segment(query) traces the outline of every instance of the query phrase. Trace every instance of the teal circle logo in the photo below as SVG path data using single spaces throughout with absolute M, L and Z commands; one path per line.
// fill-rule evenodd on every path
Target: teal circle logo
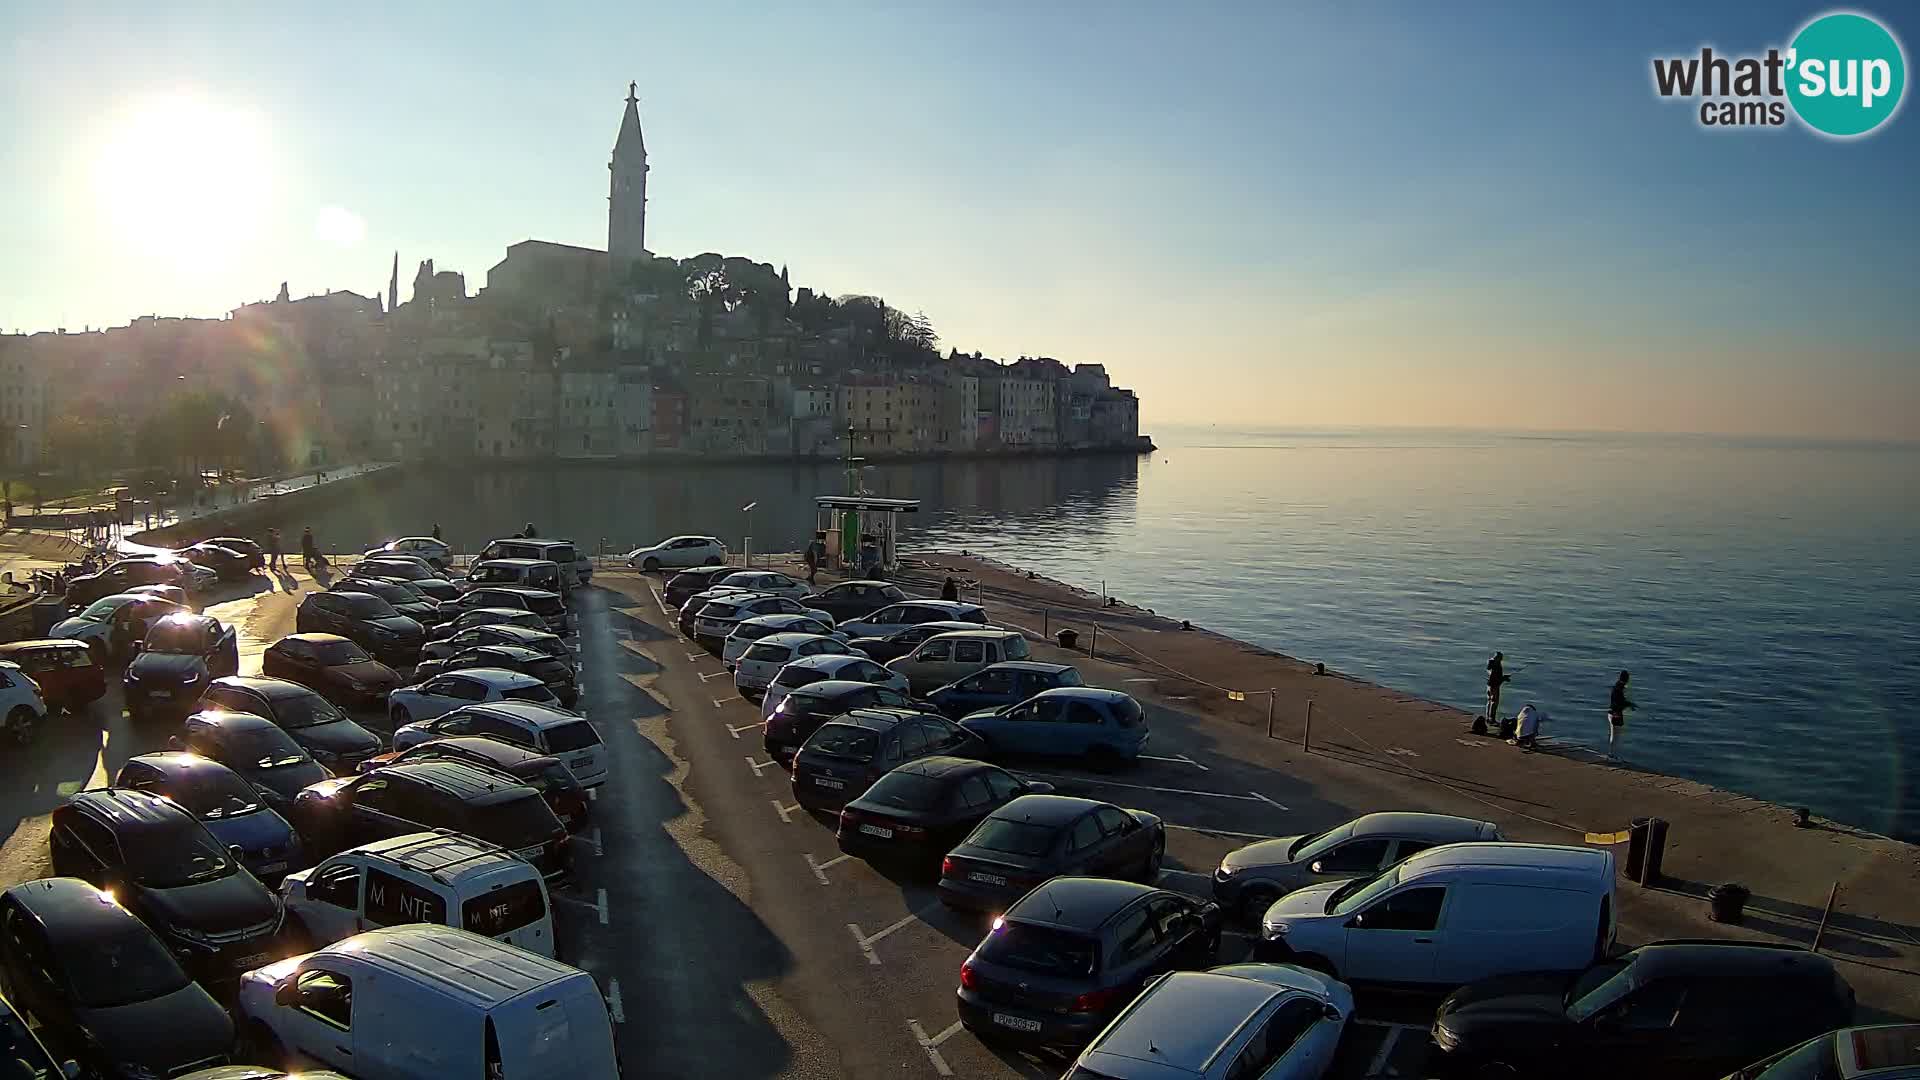
M 1872 131 L 1892 116 L 1902 100 L 1905 82 L 1904 53 L 1895 37 L 1876 20 L 1851 12 L 1824 15 L 1805 26 L 1793 40 L 1788 55 L 1788 96 L 1795 113 L 1812 128 L 1829 136 L 1852 137 Z

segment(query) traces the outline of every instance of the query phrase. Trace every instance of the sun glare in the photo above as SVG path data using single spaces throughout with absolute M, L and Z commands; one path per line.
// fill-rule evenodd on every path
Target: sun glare
M 103 218 L 114 223 L 119 239 L 175 263 L 202 264 L 219 260 L 252 239 L 268 197 L 271 178 L 263 123 L 251 112 L 184 94 L 142 101 L 126 111 L 112 127 L 96 161 L 94 179 L 96 206 Z

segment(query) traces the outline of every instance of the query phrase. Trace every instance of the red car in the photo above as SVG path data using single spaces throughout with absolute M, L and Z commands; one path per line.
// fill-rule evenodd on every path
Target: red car
M 0 659 L 16 663 L 40 688 L 43 699 L 49 708 L 62 708 L 70 712 L 77 711 L 102 697 L 106 689 L 105 669 L 94 657 L 84 642 L 67 639 L 39 639 L 0 644 Z

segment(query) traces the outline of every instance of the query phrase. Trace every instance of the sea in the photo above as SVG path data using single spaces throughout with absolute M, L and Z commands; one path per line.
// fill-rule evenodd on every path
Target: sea
M 1536 703 L 1552 740 L 1605 750 L 1607 693 L 1618 670 L 1632 671 L 1622 757 L 1633 764 L 1793 806 L 1884 834 L 1920 842 L 1920 447 L 1681 436 L 1384 430 L 1236 430 L 1205 428 L 1158 430 L 1155 454 L 855 465 L 858 485 L 874 494 L 923 502 L 902 528 L 902 550 L 969 550 L 1429 699 L 1480 711 L 1488 656 L 1502 650 L 1510 673 L 1503 712 Z M 533 521 L 540 533 L 615 553 L 680 532 L 710 533 L 757 550 L 798 551 L 814 527 L 814 496 L 846 492 L 849 472 L 838 465 L 647 464 L 412 469 L 399 483 L 282 526 L 312 525 L 324 546 L 337 551 L 439 526 L 464 551 Z

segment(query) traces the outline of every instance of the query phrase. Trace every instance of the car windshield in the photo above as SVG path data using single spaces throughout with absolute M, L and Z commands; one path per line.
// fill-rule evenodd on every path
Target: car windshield
M 699 616 L 710 619 L 723 619 L 735 617 L 738 610 L 735 605 L 718 601 L 711 601 L 699 611 Z
M 275 698 L 272 704 L 274 722 L 284 730 L 297 730 L 347 720 L 346 716 L 324 698 L 315 693 L 307 692 Z
M 223 877 L 233 872 L 235 865 L 222 845 L 202 825 L 189 819 L 183 819 L 140 835 L 139 842 L 126 845 L 127 863 L 134 879 L 144 886 L 155 888 L 172 888 Z
M 479 583 L 511 583 L 519 581 L 522 573 L 518 568 L 506 566 L 494 566 L 482 565 L 473 569 L 468 576 L 471 581 Z
M 316 645 L 315 650 L 318 661 L 326 666 L 341 666 L 370 661 L 371 657 L 358 645 L 351 641 L 343 640 L 336 642 L 327 642 Z
M 811 752 L 864 762 L 872 761 L 878 752 L 878 735 L 873 731 L 848 724 L 829 723 L 818 729 L 805 745 L 804 749 Z
M 76 1001 L 86 1008 L 108 1008 L 149 1000 L 186 988 L 189 981 L 184 971 L 150 930 L 136 925 L 107 937 L 63 942 L 54 954 L 62 966 Z
M 199 818 L 209 820 L 225 820 L 258 810 L 261 805 L 254 789 L 232 772 L 222 768 L 199 768 L 167 785 L 163 793 Z
M 773 680 L 774 685 L 789 689 L 803 686 L 830 678 L 828 673 L 812 667 L 790 664 L 780 670 Z
M 367 593 L 392 603 L 404 603 L 410 601 L 411 593 L 397 585 L 385 582 L 362 579 L 353 583 L 352 591 Z
M 932 810 L 940 803 L 945 792 L 945 784 L 940 780 L 913 773 L 897 771 L 884 775 L 860 800 L 912 811 Z
M 308 760 L 308 755 L 282 730 L 276 727 L 264 726 L 259 728 L 226 733 L 221 740 L 223 762 L 232 765 L 263 768 L 300 764 Z
M 968 845 L 991 850 L 1027 856 L 1045 855 L 1053 845 L 1054 831 L 1046 827 L 1029 823 L 989 817 L 980 824 L 964 843 Z
M 557 829 L 557 820 L 536 791 L 528 790 L 524 795 L 476 806 L 469 806 L 467 810 L 467 824 L 473 835 L 510 849 L 521 849 L 545 843 L 552 838 Z
M 546 704 L 557 703 L 557 699 L 550 689 L 541 682 L 533 685 L 514 687 L 503 690 L 500 696 L 506 700 L 518 700 Z
M 1569 990 L 1564 1000 L 1567 1018 L 1574 1021 L 1581 1021 L 1618 1000 L 1634 988 L 1636 981 L 1633 962 L 1628 961 L 1599 964 L 1582 974 Z
M 180 618 L 165 618 L 155 622 L 148 628 L 144 648 L 149 652 L 202 655 L 212 647 L 212 626 L 198 619 Z
M 787 646 L 774 643 L 762 643 L 754 645 L 748 649 L 743 658 L 749 661 L 783 663 L 791 657 L 792 650 Z
M 351 594 L 346 597 L 348 611 L 351 616 L 363 619 L 395 617 L 398 613 L 387 600 L 368 594 Z
M 552 752 L 561 753 L 581 750 L 600 745 L 602 741 L 591 723 L 583 719 L 549 727 L 544 730 L 546 744 Z
M 977 950 L 981 958 L 1009 967 L 1040 974 L 1068 977 L 1084 977 L 1095 972 L 1096 942 L 1089 936 L 1053 927 L 1037 926 L 1007 919 L 989 933 Z
M 1293 861 L 1318 855 L 1333 844 L 1344 840 L 1351 836 L 1353 826 L 1349 823 L 1301 838 L 1289 849 L 1288 858 Z
M 1371 903 L 1374 899 L 1393 888 L 1400 880 L 1400 870 L 1398 866 L 1393 866 L 1371 878 L 1356 879 L 1345 883 L 1329 895 L 1325 910 L 1329 913 L 1340 915 L 1349 914 Z
M 430 571 L 418 565 L 408 562 L 397 562 L 382 561 L 375 563 L 360 563 L 370 573 L 375 573 L 379 576 L 395 577 L 407 580 L 421 580 L 433 576 Z
M 96 601 L 83 610 L 79 617 L 84 620 L 98 622 L 106 619 L 116 612 L 123 606 L 131 601 L 127 598 L 119 597 L 108 597 Z
M 532 595 L 525 598 L 530 610 L 543 615 L 554 615 L 563 613 L 565 609 L 564 603 L 558 595 L 548 595 Z

